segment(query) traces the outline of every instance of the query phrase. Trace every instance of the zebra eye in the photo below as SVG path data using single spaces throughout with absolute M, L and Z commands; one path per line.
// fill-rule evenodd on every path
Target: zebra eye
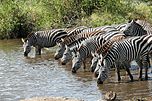
M 65 53 L 62 55 L 66 55 L 66 53 Z

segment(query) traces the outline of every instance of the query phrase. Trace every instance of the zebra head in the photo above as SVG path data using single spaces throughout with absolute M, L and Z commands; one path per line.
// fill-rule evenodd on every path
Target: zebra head
M 135 21 L 137 20 L 132 20 L 128 22 L 129 23 L 125 25 L 127 26 L 123 29 L 125 30 L 123 31 L 126 36 L 139 36 L 147 34 L 147 30 L 146 32 L 143 27 L 139 24 Z
M 23 45 L 24 51 L 24 56 L 28 56 L 28 54 L 31 50 L 31 48 L 30 41 L 28 39 L 24 39 L 22 38 Z
M 101 55 L 100 58 L 98 61 L 97 66 L 95 72 L 98 72 L 97 83 L 99 84 L 103 84 L 103 83 L 108 77 L 108 69 L 106 65 L 106 60 L 104 58 L 103 59 Z
M 54 56 L 54 57 L 56 60 L 62 57 L 65 50 L 65 44 L 61 43 L 57 43 L 57 44 L 59 47 L 56 51 L 55 55 Z
M 72 65 L 72 73 L 76 73 L 76 71 L 80 68 L 82 63 L 82 59 L 79 52 L 78 52 L 73 56 Z
M 69 47 L 66 46 L 66 50 L 65 50 L 61 59 L 62 66 L 63 65 L 64 65 L 72 59 L 72 52 Z
M 94 72 L 96 68 L 98 62 L 99 56 L 96 52 L 94 53 L 91 52 L 93 58 L 92 59 L 90 68 L 92 73 L 93 72 Z

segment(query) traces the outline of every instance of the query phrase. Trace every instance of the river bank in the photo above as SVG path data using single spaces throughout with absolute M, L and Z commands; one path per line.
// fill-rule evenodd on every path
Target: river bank
M 73 98 L 60 97 L 36 97 L 27 99 L 23 100 L 19 100 L 22 101 L 83 101 L 85 100 L 72 99 Z
M 85 100 L 72 99 L 72 98 L 58 97 L 33 97 L 35 98 L 31 98 L 22 100 L 19 101 L 83 101 Z M 152 97 L 134 97 L 134 98 L 127 100 L 122 100 L 125 101 L 152 101 Z M 117 99 L 113 100 L 100 100 L 100 99 L 97 101 L 123 101 L 120 99 L 115 98 Z

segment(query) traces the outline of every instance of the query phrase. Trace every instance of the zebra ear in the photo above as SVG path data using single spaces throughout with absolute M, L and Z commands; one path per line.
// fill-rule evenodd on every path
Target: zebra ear
M 25 41 L 22 37 L 21 39 L 24 44 L 25 42 Z
M 62 38 L 61 37 L 61 41 L 64 42 L 64 39 Z
M 134 19 L 133 20 L 133 21 L 137 21 L 139 19 L 136 18 Z
M 131 23 L 132 21 L 132 19 L 130 19 L 129 18 L 128 23 Z
M 95 52 L 94 54 L 91 50 L 91 54 L 94 58 L 95 56 Z

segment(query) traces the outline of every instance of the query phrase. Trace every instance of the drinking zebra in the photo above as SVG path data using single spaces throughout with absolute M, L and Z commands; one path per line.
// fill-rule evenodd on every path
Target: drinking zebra
M 99 68 L 99 74 L 97 78 L 97 83 L 102 84 L 108 77 L 108 75 L 110 68 L 113 64 L 114 63 L 118 61 L 123 63 L 130 62 L 134 60 L 138 60 L 137 63 L 139 63 L 140 67 L 141 67 L 139 73 L 139 79 L 142 80 L 142 68 L 145 68 L 145 80 L 149 79 L 148 78 L 148 73 L 147 75 L 148 69 L 149 64 L 148 66 L 149 59 L 148 55 L 151 51 L 152 53 L 152 35 L 142 35 L 144 36 L 139 36 L 128 38 L 118 42 L 114 42 L 112 45 L 112 47 L 108 50 L 106 55 L 104 56 L 101 55 L 101 58 L 99 62 L 98 60 L 98 65 L 97 65 Z
M 97 62 L 94 69 L 96 69 L 94 71 L 95 77 L 98 77 L 99 72 L 99 68 L 101 67 L 97 66 L 98 60 L 100 60 L 100 58 L 101 58 L 99 54 L 103 53 L 102 54 L 102 56 L 106 55 L 108 51 L 114 42 L 120 41 L 124 39 L 125 39 L 125 37 L 120 35 L 121 36 L 117 36 L 112 39 L 105 42 L 102 46 L 98 48 L 96 52 L 93 54 L 97 56 L 96 57 L 95 60 L 96 58 L 99 59 L 95 62 Z M 113 67 L 115 67 L 117 72 L 118 80 L 119 82 L 121 80 L 120 73 L 120 67 L 121 69 L 122 65 L 128 74 L 132 82 L 133 80 L 133 76 L 131 74 L 130 70 L 128 69 L 132 66 L 128 63 L 130 62 L 124 62 L 126 63 L 118 62 L 119 61 L 115 62 L 112 66 Z
M 103 27 L 89 28 L 84 27 L 84 29 L 83 29 L 80 27 L 76 28 L 77 30 L 74 31 L 69 33 L 67 36 L 61 39 L 62 40 L 59 44 L 58 42 L 59 49 L 57 49 L 57 50 L 54 57 L 56 58 L 54 59 L 58 59 L 62 57 L 65 50 L 65 47 L 74 42 L 75 40 L 75 43 L 77 39 L 78 41 L 78 39 L 84 37 L 82 38 L 86 38 L 90 36 L 88 33 L 95 31 L 102 30 L 104 27 L 105 30 L 109 28 L 111 28 L 111 26 L 103 26 Z M 76 31 L 79 30 L 81 31 Z M 79 28 L 80 28 L 81 28 L 80 30 Z
M 109 29 L 108 33 L 107 31 L 106 34 L 100 35 L 90 38 L 89 39 L 84 41 L 81 45 L 79 49 L 78 48 L 76 56 L 73 58 L 72 63 L 72 72 L 74 72 L 74 73 L 81 67 L 81 63 L 88 57 L 91 56 L 92 51 L 93 52 L 101 46 L 102 46 L 105 41 L 106 39 L 106 41 L 111 39 L 116 36 L 123 35 L 121 36 L 125 36 L 124 34 L 119 31 L 115 29 Z
M 75 51 L 76 51 L 76 48 L 73 49 L 75 50 L 71 49 L 70 48 L 76 44 L 71 45 L 73 44 L 70 44 L 75 42 L 72 42 L 78 39 L 83 37 L 85 39 L 86 37 L 86 39 L 90 37 L 95 36 L 102 33 L 105 33 L 101 31 L 109 31 L 109 28 L 111 31 L 111 29 L 115 30 L 115 29 L 119 30 L 125 27 L 126 24 L 121 24 L 119 25 L 105 26 L 98 27 L 94 28 L 89 28 L 84 30 L 79 34 L 77 36 L 67 37 L 63 39 L 67 39 L 65 40 L 63 40 L 66 45 L 66 49 L 64 53 L 63 54 L 62 59 L 61 57 L 61 62 L 62 64 L 66 64 L 67 62 L 71 60 L 72 56 L 72 51 Z M 71 46 L 68 45 L 69 43 L 70 45 Z M 80 46 L 78 45 L 76 45 L 76 46 Z
M 66 32 L 62 29 L 51 29 L 53 30 L 43 31 L 38 31 L 34 33 L 29 34 L 26 39 L 22 39 L 22 40 L 24 44 L 23 43 L 24 52 L 24 56 L 28 56 L 28 54 L 31 50 L 31 46 L 35 47 L 36 54 L 41 55 L 41 49 L 45 47 L 47 48 L 55 46 L 57 42 L 59 42 L 61 38 L 65 37 L 67 36 L 67 32 Z
M 71 41 L 67 39 L 71 38 L 71 40 L 76 40 L 72 37 L 78 36 L 77 35 L 83 31 L 84 30 L 89 28 L 85 26 L 80 26 L 75 28 L 70 28 L 70 30 L 64 30 L 69 34 L 65 37 L 61 38 L 61 41 L 57 43 L 58 47 L 59 47 L 56 51 L 54 57 L 56 60 L 62 57 L 64 52 L 66 48 L 65 45 L 66 43 L 70 43 Z
M 86 33 L 82 33 L 76 36 L 79 38 L 75 41 L 71 42 L 71 43 L 66 45 L 66 49 L 64 53 L 63 54 L 62 58 L 61 59 L 61 63 L 64 65 L 71 60 L 73 55 L 72 54 L 72 53 L 76 54 L 76 51 L 79 47 L 82 41 L 85 40 L 90 37 L 95 36 L 100 34 L 100 35 L 105 33 L 105 31 L 97 30 L 98 31 L 94 31 Z M 84 40 L 79 40 L 82 39 Z
M 105 42 L 102 46 L 100 46 L 94 53 L 93 52 L 91 53 L 93 58 L 92 59 L 90 68 L 91 68 L 91 72 L 94 72 L 95 71 L 96 72 L 98 69 L 96 69 L 97 64 L 99 59 L 99 55 L 98 54 L 101 54 L 101 52 L 100 52 L 102 50 L 102 48 L 105 48 L 108 47 L 108 46 L 106 46 L 106 43 L 108 43 L 110 41 L 112 43 L 116 42 L 116 41 L 119 41 L 126 38 L 127 37 L 123 35 L 123 36 L 122 35 L 118 35 Z M 120 67 L 119 65 L 118 67 Z M 110 46 L 109 46 L 110 47 Z M 107 49 L 108 50 L 108 49 Z M 119 64 L 120 64 L 120 63 Z M 96 69 L 96 70 L 95 69 Z

